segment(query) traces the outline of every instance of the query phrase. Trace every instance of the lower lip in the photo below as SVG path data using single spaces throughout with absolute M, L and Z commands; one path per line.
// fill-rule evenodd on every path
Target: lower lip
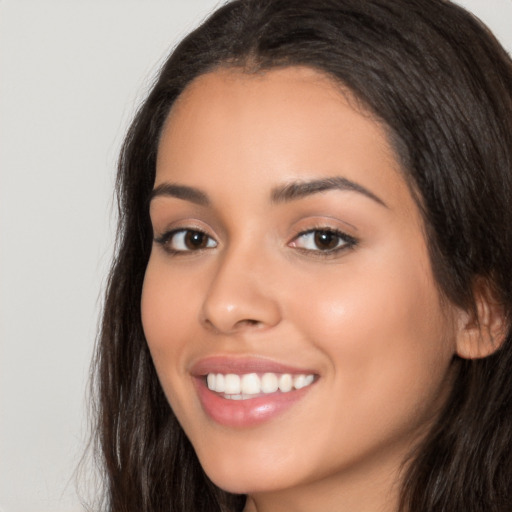
M 236 428 L 242 428 L 255 426 L 270 420 L 287 410 L 303 398 L 312 386 L 307 386 L 299 390 L 294 390 L 284 393 L 272 393 L 265 395 L 243 400 L 237 400 L 227 399 L 216 393 L 209 390 L 203 378 L 196 378 L 195 382 L 198 395 L 203 409 L 210 418 L 216 422 L 224 426 Z

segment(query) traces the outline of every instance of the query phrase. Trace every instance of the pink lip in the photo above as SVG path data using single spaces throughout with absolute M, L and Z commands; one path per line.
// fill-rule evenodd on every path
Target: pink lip
M 237 374 L 250 373 L 263 373 L 268 372 L 298 374 L 316 374 L 317 372 L 307 369 L 300 369 L 263 359 L 253 358 L 211 357 L 199 361 L 192 366 L 191 373 L 194 378 L 194 383 L 201 405 L 206 414 L 214 421 L 224 426 L 235 428 L 248 428 L 268 421 L 284 412 L 305 397 L 314 384 L 301 389 L 284 393 L 278 392 L 259 396 L 245 400 L 233 400 L 224 398 L 221 394 L 211 391 L 207 388 L 205 376 L 209 373 L 233 373 Z
M 308 368 L 299 368 L 261 358 L 249 357 L 217 356 L 213 356 L 199 360 L 191 366 L 190 373 L 194 376 L 204 376 L 210 373 L 232 373 L 236 374 L 253 373 L 263 373 L 267 372 L 276 373 L 305 374 L 317 374 L 315 370 Z

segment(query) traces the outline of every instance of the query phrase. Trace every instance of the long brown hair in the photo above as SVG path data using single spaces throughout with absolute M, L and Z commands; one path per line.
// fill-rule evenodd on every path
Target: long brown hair
M 466 308 L 473 307 L 473 284 L 478 277 L 487 280 L 510 318 L 512 311 L 512 64 L 508 55 L 485 27 L 462 8 L 444 0 L 234 0 L 217 10 L 176 48 L 162 68 L 155 85 L 130 126 L 121 154 L 118 174 L 119 224 L 116 254 L 110 274 L 96 358 L 97 422 L 97 447 L 105 483 L 106 509 L 115 512 L 205 512 L 242 510 L 245 498 L 227 494 L 210 483 L 164 396 L 147 347 L 140 318 L 140 300 L 144 274 L 153 241 L 147 203 L 153 185 L 158 142 L 162 126 L 175 100 L 194 78 L 220 66 L 236 66 L 249 73 L 281 66 L 304 65 L 319 69 L 351 90 L 388 128 L 413 193 L 424 217 L 435 278 L 447 299 Z M 475 360 L 455 359 L 456 379 L 448 404 L 426 440 L 413 455 L 402 489 L 402 509 L 412 512 L 503 512 L 512 510 L 512 338 L 509 332 L 501 349 L 487 358 Z

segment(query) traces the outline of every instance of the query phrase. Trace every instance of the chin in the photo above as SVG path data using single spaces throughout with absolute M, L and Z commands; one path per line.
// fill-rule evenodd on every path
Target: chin
M 231 458 L 216 457 L 212 460 L 200 460 L 202 466 L 206 474 L 214 484 L 225 491 L 235 494 L 250 494 L 268 492 L 273 492 L 291 487 L 300 479 L 300 475 L 291 472 L 289 468 L 282 467 L 273 463 L 275 461 L 249 461 L 235 455 Z

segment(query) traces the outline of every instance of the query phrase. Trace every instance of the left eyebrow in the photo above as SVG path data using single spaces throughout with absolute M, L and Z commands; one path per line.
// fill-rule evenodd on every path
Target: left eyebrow
M 157 197 L 163 196 L 172 197 L 184 200 L 203 206 L 208 206 L 210 203 L 208 196 L 200 190 L 194 187 L 171 183 L 162 183 L 152 190 L 149 199 L 151 201 Z
M 387 208 L 386 203 L 372 192 L 361 185 L 346 178 L 338 176 L 314 180 L 293 182 L 273 189 L 271 195 L 271 201 L 276 204 L 296 200 L 315 194 L 331 190 L 353 191 L 361 194 L 371 199 L 381 205 Z

